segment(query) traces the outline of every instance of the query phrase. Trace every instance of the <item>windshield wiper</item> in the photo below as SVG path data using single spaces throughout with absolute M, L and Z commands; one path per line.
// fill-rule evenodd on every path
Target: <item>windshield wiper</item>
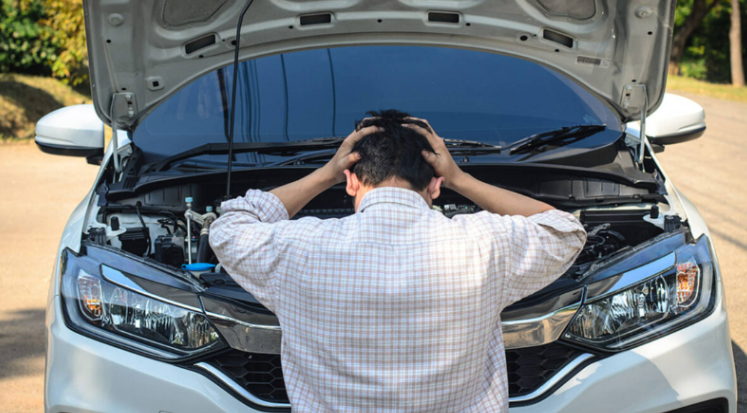
M 443 139 L 451 154 L 468 155 L 474 155 L 494 153 L 500 153 L 509 148 L 511 154 L 520 153 L 555 142 L 563 141 L 567 144 L 583 139 L 605 129 L 607 125 L 575 125 L 529 136 L 506 146 L 499 146 L 479 141 L 452 139 Z M 305 140 L 284 142 L 256 142 L 234 143 L 233 148 L 233 153 L 245 153 L 249 152 L 271 154 L 295 155 L 301 152 L 316 151 L 310 154 L 302 154 L 296 157 L 275 162 L 272 166 L 295 164 L 310 159 L 317 159 L 334 155 L 334 151 L 322 151 L 339 148 L 346 137 L 329 137 Z M 163 159 L 148 169 L 148 172 L 159 172 L 167 169 L 174 163 L 197 156 L 206 155 L 221 155 L 229 153 L 229 143 L 208 143 Z
M 501 149 L 505 149 L 505 147 L 502 147 L 483 142 L 477 141 L 464 140 L 444 138 L 444 141 L 448 149 L 455 148 L 486 148 Z
M 284 142 L 256 142 L 234 143 L 233 148 L 233 153 L 242 153 L 251 152 L 273 154 L 271 153 L 293 154 L 302 151 L 339 148 L 345 137 L 332 137 L 330 138 L 319 138 L 307 140 Z M 228 154 L 229 150 L 229 143 L 209 143 L 168 157 L 163 159 L 156 164 L 149 168 L 148 172 L 158 172 L 168 169 L 170 165 L 176 162 L 197 156 L 206 155 L 217 155 Z
M 290 155 L 308 151 L 317 151 L 327 149 L 338 149 L 346 137 L 326 137 L 306 140 L 283 142 L 260 142 L 234 143 L 233 152 L 238 153 L 250 152 L 272 154 L 285 154 Z M 167 169 L 174 163 L 197 156 L 206 155 L 214 155 L 229 154 L 229 143 L 208 143 L 163 159 L 149 169 L 149 172 L 159 172 Z M 444 139 L 448 149 L 475 148 L 486 149 L 500 152 L 503 148 L 483 142 L 453 139 Z M 282 165 L 305 160 L 305 155 L 297 158 L 280 161 L 272 165 Z M 320 158 L 328 153 L 318 154 L 310 154 L 312 158 Z
M 580 125 L 568 126 L 557 129 L 532 135 L 522 139 L 510 145 L 511 149 L 509 154 L 524 153 L 536 148 L 543 147 L 551 143 L 558 143 L 563 142 L 561 146 L 569 144 L 586 138 L 606 129 L 606 124 L 591 124 L 587 125 Z

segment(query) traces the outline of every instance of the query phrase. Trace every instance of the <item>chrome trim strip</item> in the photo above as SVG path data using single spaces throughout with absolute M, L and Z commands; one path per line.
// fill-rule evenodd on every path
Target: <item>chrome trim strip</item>
M 258 352 L 266 354 L 279 354 L 282 334 L 282 329 L 279 325 L 260 323 L 255 321 L 270 321 L 266 315 L 264 320 L 249 312 L 239 313 L 231 308 L 229 304 L 216 302 L 207 303 L 203 301 L 205 308 L 205 313 L 214 325 L 224 337 L 230 346 L 235 349 L 248 352 Z M 576 302 L 538 317 L 523 319 L 503 321 L 502 326 L 505 349 L 523 348 L 546 344 L 556 341 L 576 314 L 583 300 L 583 294 L 578 294 Z M 223 313 L 211 311 L 207 308 L 214 308 L 227 312 Z M 219 303 L 225 307 L 215 307 Z
M 563 379 L 577 367 L 594 356 L 588 353 L 584 353 L 574 359 L 562 369 L 555 374 L 547 381 L 535 391 L 529 394 L 521 396 L 511 397 L 509 399 L 509 403 L 523 402 L 538 398 Z
M 661 274 L 669 270 L 675 266 L 676 262 L 676 253 L 673 252 L 665 256 L 638 267 L 623 273 L 619 276 L 597 282 L 588 286 L 588 295 L 585 301 L 588 302 L 591 300 L 600 299 L 624 290 L 645 280 Z
M 290 403 L 278 403 L 265 401 L 258 398 L 243 388 L 239 386 L 236 382 L 216 368 L 211 365 L 204 362 L 199 362 L 194 365 L 204 370 L 212 375 L 217 379 L 250 402 L 264 407 L 279 408 L 289 408 L 291 407 Z
M 209 317 L 216 318 L 230 322 L 233 322 L 251 329 L 259 329 L 277 331 L 281 331 L 281 327 L 273 325 L 263 325 L 250 323 L 236 319 L 235 318 L 219 314 L 212 312 L 205 312 Z
M 509 398 L 509 403 L 513 403 L 530 401 L 541 396 L 562 380 L 575 369 L 583 363 L 594 357 L 592 354 L 584 353 L 575 358 L 562 369 L 555 374 L 547 381 L 535 391 L 526 395 Z M 278 403 L 265 401 L 258 398 L 245 389 L 241 387 L 232 379 L 213 366 L 204 362 L 199 362 L 194 365 L 209 373 L 247 400 L 258 405 L 266 407 L 283 408 L 291 408 L 290 403 Z
M 578 311 L 583 300 L 583 295 L 581 295 L 578 302 L 568 306 L 561 308 L 543 316 L 529 319 L 506 321 L 502 322 L 503 336 L 504 344 L 506 349 L 511 349 L 529 347 L 551 343 L 559 339 L 561 335 Z
M 154 294 L 148 291 L 141 286 L 134 282 L 122 272 L 102 264 L 101 267 L 102 276 L 107 281 L 118 286 L 146 296 L 153 299 L 167 303 L 171 305 L 190 310 L 195 312 L 202 313 L 202 309 L 172 300 L 162 296 Z
M 206 312 L 207 317 L 222 336 L 230 347 L 245 352 L 267 354 L 279 354 L 281 349 L 282 337 L 281 326 L 255 324 L 212 312 Z

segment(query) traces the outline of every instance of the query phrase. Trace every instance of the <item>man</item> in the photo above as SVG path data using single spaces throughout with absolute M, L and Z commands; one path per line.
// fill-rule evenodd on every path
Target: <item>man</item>
M 224 213 L 211 227 L 210 243 L 221 263 L 237 282 L 277 315 L 283 330 L 282 361 L 287 390 L 294 412 L 507 412 L 507 376 L 500 317 L 501 309 L 549 284 L 569 267 L 585 242 L 586 234 L 575 217 L 536 200 L 480 182 L 460 169 L 428 123 L 395 111 L 385 111 L 363 121 L 360 129 L 350 134 L 327 165 L 299 180 L 268 192 L 249 190 L 245 197 L 223 202 Z M 356 214 L 339 220 L 304 219 L 289 221 L 306 203 L 325 190 L 345 180 L 348 194 L 353 197 Z M 471 200 L 485 211 L 449 219 L 430 208 L 432 201 L 439 196 L 441 184 Z

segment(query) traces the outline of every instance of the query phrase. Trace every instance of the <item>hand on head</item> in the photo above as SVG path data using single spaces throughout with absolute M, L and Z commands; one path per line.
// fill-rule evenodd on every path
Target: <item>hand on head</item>
M 366 136 L 376 132 L 380 132 L 382 129 L 376 126 L 371 126 L 363 128 L 358 128 L 349 135 L 348 135 L 331 160 L 323 167 L 328 169 L 330 175 L 334 177 L 334 184 L 345 182 L 345 171 L 350 169 L 360 158 L 360 154 L 353 151 L 354 146 L 361 139 Z
M 439 196 L 442 183 L 450 184 L 461 172 L 448 151 L 442 139 L 437 136 L 426 120 L 411 117 L 405 113 L 393 110 L 378 112 L 371 112 L 372 116 L 359 122 L 354 132 L 345 140 L 332 160 L 325 166 L 335 178 L 334 183 L 348 180 L 348 192 L 351 196 L 360 197 L 358 194 L 380 186 L 399 186 L 409 188 L 421 193 L 428 202 Z M 363 139 L 376 132 L 385 132 L 377 137 Z
M 449 188 L 454 181 L 462 172 L 447 149 L 443 139 L 437 135 L 427 120 L 411 117 L 407 119 L 415 122 L 403 125 L 416 131 L 427 138 L 435 153 L 425 150 L 422 151 L 422 155 L 426 162 L 433 167 L 436 177 L 441 177 L 445 187 Z

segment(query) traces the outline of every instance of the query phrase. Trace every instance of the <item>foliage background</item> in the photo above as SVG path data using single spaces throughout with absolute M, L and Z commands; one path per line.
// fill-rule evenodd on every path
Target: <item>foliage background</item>
M 714 0 L 720 2 L 714 9 L 710 11 L 688 40 L 680 67 L 680 73 L 684 76 L 716 83 L 729 83 L 731 79 L 731 69 L 729 51 L 729 37 L 731 5 L 729 0 Z M 680 28 L 692 8 L 693 0 L 678 0 L 675 17 L 675 33 Z M 747 29 L 747 0 L 740 0 L 740 12 L 742 24 L 742 53 L 743 61 L 747 64 Z
M 87 81 L 87 52 L 85 38 L 85 31 L 82 1 L 76 0 L 0 0 L 0 73 L 14 72 L 57 77 L 67 84 L 78 85 Z

